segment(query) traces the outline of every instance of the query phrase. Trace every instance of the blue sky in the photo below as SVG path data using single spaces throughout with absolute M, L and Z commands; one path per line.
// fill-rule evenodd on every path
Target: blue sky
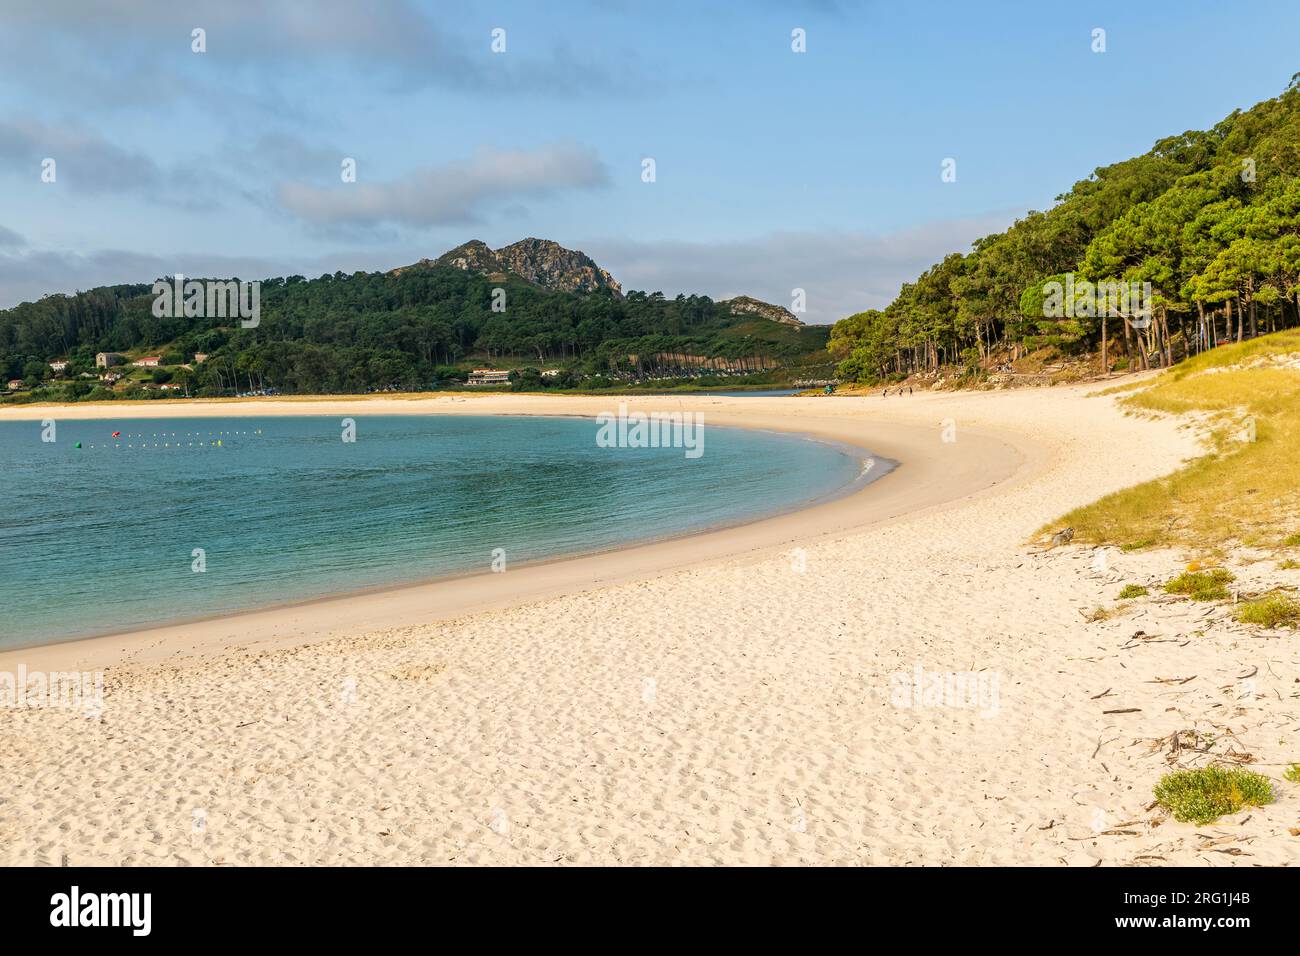
M 588 252 L 628 288 L 758 297 L 788 305 L 794 287 L 806 289 L 809 321 L 828 321 L 884 303 L 925 265 L 1053 199 L 1096 167 L 1145 151 L 1161 136 L 1211 125 L 1231 111 L 1279 94 L 1300 62 L 1290 51 L 1300 18 L 1294 4 L 1258 2 L 1231 8 L 1205 2 L 1090 3 L 650 2 L 455 3 L 102 0 L 6 0 L 0 61 L 0 307 L 45 294 L 168 274 L 261 276 L 389 268 L 438 254 L 472 237 L 497 246 L 536 235 Z M 340 181 L 342 158 L 357 160 L 357 183 Z M 207 53 L 192 53 L 191 30 L 206 30 Z M 794 28 L 806 30 L 807 53 L 790 50 Z M 56 182 L 41 182 L 41 160 L 56 160 Z M 952 157 L 957 181 L 941 182 L 940 163 Z M 1106 52 L 1092 52 L 1092 30 L 1105 29 Z M 505 29 L 505 53 L 490 49 L 494 28 Z M 641 181 L 645 157 L 656 162 L 656 182 Z

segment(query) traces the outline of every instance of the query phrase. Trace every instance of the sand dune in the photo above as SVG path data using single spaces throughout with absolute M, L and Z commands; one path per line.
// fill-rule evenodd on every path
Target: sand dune
M 1040 524 L 1102 494 L 1172 470 L 1198 450 L 1194 433 L 1176 422 L 1137 419 L 1076 388 L 887 398 L 741 399 L 711 397 L 636 399 L 635 407 L 702 410 L 711 423 L 785 428 L 859 443 L 904 465 L 858 495 L 752 526 L 508 573 L 494 595 L 467 579 L 153 632 L 0 655 L 0 668 L 109 665 L 101 719 L 62 710 L 0 710 L 0 767 L 9 783 L 0 820 L 0 863 L 103 864 L 474 864 L 950 864 L 1282 863 L 1300 860 L 1295 786 L 1280 784 L 1278 802 L 1198 829 L 1151 810 L 1151 786 L 1167 766 L 1169 735 L 1191 729 L 1238 741 L 1257 769 L 1279 780 L 1297 724 L 1297 643 L 1253 635 L 1196 605 L 1150 603 L 1134 615 L 1090 625 L 1079 612 L 1112 601 L 1121 584 L 1168 573 L 1173 556 L 1109 554 L 1104 569 L 1082 548 L 1036 551 L 1025 542 Z M 599 399 L 487 397 L 384 403 L 383 412 L 590 414 L 612 404 Z M 939 700 L 900 701 L 900 691 L 916 672 L 963 675 Z M 345 414 L 353 404 L 284 402 L 247 407 L 251 413 Z M 232 406 L 167 408 L 168 413 L 230 415 Z

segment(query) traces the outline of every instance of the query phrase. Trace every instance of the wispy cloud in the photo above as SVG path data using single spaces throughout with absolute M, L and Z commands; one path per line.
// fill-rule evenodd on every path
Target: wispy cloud
M 718 299 L 744 294 L 790 308 L 794 289 L 804 289 L 808 311 L 798 317 L 809 323 L 828 323 L 863 309 L 885 307 L 896 295 L 900 286 L 949 253 L 967 251 L 974 239 L 1006 227 L 1016 217 L 1011 212 L 940 222 L 880 235 L 855 232 L 778 232 L 752 238 L 711 243 L 670 240 L 588 239 L 579 245 L 620 280 L 625 289 L 661 291 L 668 295 L 698 293 Z
M 492 54 L 489 29 L 480 21 L 478 37 L 447 29 L 446 22 L 465 17 L 437 17 L 411 0 L 322 0 L 267 3 L 256 0 L 205 0 L 181 5 L 169 0 L 7 0 L 0 58 L 18 65 L 13 79 L 40 85 L 63 84 L 69 96 L 88 103 L 110 90 L 115 106 L 156 104 L 159 98 L 180 96 L 212 101 L 230 97 L 283 105 L 279 80 L 318 71 L 322 77 L 336 77 L 350 68 L 365 69 L 367 81 L 393 89 L 440 88 L 515 95 L 603 95 L 615 90 L 631 94 L 646 87 L 635 54 L 614 65 L 560 42 L 547 47 L 514 47 L 507 41 L 508 55 Z M 196 28 L 205 31 L 205 55 L 192 56 L 191 35 Z M 51 78 L 46 68 L 52 55 L 59 58 L 59 73 Z
M 479 221 L 484 208 L 544 197 L 564 190 L 597 188 L 609 183 L 609 173 L 593 150 L 571 144 L 551 144 L 532 150 L 503 150 L 481 146 L 470 159 L 421 168 L 399 179 L 380 183 L 340 183 L 327 187 L 288 181 L 279 187 L 278 198 L 284 209 L 305 221 L 320 226 L 375 226 L 391 224 L 420 227 L 442 224 L 466 224 Z
M 28 117 L 0 121 L 0 160 L 14 172 L 26 167 L 31 183 L 40 183 L 43 160 L 53 159 L 56 181 L 72 190 L 89 194 L 138 194 L 152 200 L 189 205 L 201 204 L 211 184 L 203 171 L 207 166 L 163 167 L 145 153 L 120 147 L 91 130 L 72 126 L 53 126 Z
M 17 249 L 26 245 L 25 239 L 17 233 L 0 225 L 0 249 Z

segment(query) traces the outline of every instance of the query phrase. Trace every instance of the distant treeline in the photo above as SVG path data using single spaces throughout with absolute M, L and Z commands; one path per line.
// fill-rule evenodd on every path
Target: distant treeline
M 243 388 L 264 387 L 290 392 L 356 392 L 370 388 L 427 386 L 439 373 L 472 355 L 495 359 L 565 364 L 582 374 L 626 364 L 626 354 L 686 353 L 732 359 L 749 357 L 785 360 L 822 349 L 826 331 L 799 338 L 798 330 L 771 321 L 732 316 L 727 308 L 702 295 L 666 298 L 660 293 L 631 292 L 625 299 L 606 292 L 578 293 L 551 291 L 514 278 L 491 278 L 446 266 L 413 267 L 397 273 L 337 273 L 310 280 L 296 276 L 261 281 L 259 325 L 247 330 L 231 319 L 153 315 L 152 283 L 103 287 L 72 295 L 53 295 L 0 312 L 0 370 L 7 378 L 26 377 L 53 359 L 70 359 L 81 369 L 99 352 L 166 351 L 173 360 L 188 361 L 196 352 L 210 355 L 185 381 L 192 394 L 219 394 Z M 493 289 L 505 289 L 505 311 L 492 311 Z
M 977 240 L 969 254 L 952 254 L 907 285 L 886 309 L 861 312 L 835 324 L 829 347 L 845 379 L 869 381 L 953 365 L 976 369 L 996 352 L 1014 357 L 1044 345 L 1056 345 L 1066 354 L 1101 348 L 1138 366 L 1164 365 L 1224 341 L 1300 324 L 1300 92 L 1297 75 L 1283 95 L 1231 115 L 1207 132 L 1193 131 L 1163 139 L 1147 154 L 1102 168 L 1064 194 L 1048 212 L 1031 212 L 1006 231 Z M 1088 283 L 1150 283 L 1150 316 L 1099 309 L 1046 307 L 1066 281 L 1081 296 L 1091 293 Z

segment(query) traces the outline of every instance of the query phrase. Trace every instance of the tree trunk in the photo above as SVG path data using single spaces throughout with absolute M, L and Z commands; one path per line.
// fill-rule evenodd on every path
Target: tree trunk
M 1107 326 L 1107 320 L 1105 314 L 1101 318 L 1101 369 L 1103 376 L 1109 375 L 1110 370 L 1108 357 Z

